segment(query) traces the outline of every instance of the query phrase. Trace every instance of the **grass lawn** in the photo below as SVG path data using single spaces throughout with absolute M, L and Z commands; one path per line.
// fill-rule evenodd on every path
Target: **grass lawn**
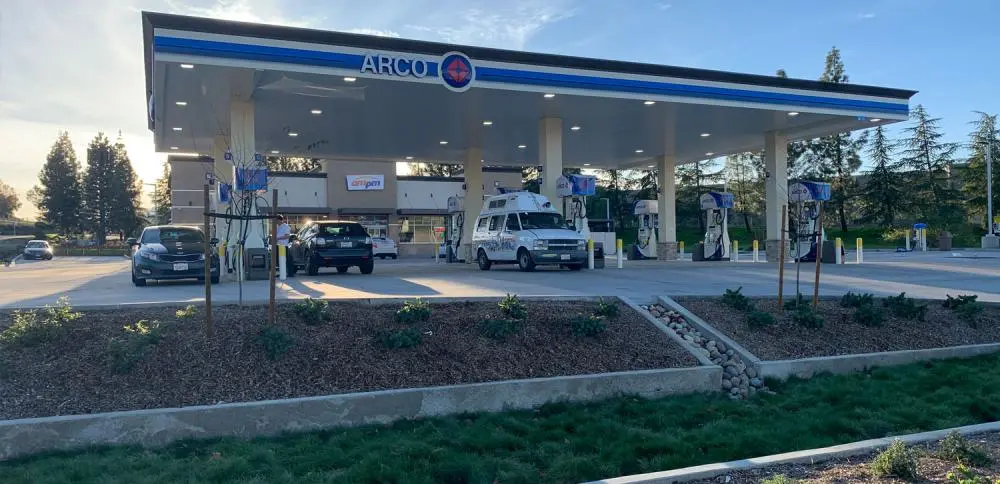
M 85 482 L 116 483 L 256 482 L 505 483 L 572 482 L 731 460 L 866 439 L 992 421 L 1000 419 L 1000 355 L 875 370 L 868 374 L 817 378 L 771 385 L 779 394 L 734 402 L 722 395 L 697 395 L 651 400 L 625 397 L 588 405 L 551 404 L 538 410 L 411 421 L 390 425 L 293 435 L 253 441 L 223 440 L 180 443 L 154 451 L 131 448 L 111 448 L 78 453 L 54 454 L 0 464 L 0 483 Z

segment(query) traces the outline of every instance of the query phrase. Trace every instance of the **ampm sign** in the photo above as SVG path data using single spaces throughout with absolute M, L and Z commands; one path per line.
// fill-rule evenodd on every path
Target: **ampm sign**
M 469 89 L 475 77 L 475 69 L 469 57 L 460 52 L 451 51 L 443 55 L 438 63 L 421 59 L 411 58 L 381 54 L 369 54 L 364 57 L 360 72 L 378 75 L 422 79 L 436 72 L 443 84 L 450 90 L 457 92 L 463 92 Z
M 379 174 L 377 175 L 346 175 L 346 186 L 348 191 L 360 191 L 383 190 L 385 186 L 384 179 L 384 175 Z

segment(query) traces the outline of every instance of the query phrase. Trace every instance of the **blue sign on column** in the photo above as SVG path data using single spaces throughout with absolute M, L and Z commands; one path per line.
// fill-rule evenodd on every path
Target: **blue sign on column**
M 259 153 L 255 153 L 254 157 L 254 161 L 258 163 L 260 163 L 264 162 L 264 157 L 261 153 L 257 152 Z
M 224 154 L 224 160 L 227 161 L 233 161 L 233 156 L 231 151 L 227 150 Z

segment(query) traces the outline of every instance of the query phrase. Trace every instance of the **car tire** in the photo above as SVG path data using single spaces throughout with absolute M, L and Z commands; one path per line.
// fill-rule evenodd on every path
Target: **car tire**
M 348 272 L 349 268 L 348 266 L 337 266 L 336 269 L 338 273 L 344 273 Z
M 376 256 L 379 257 L 377 258 L 384 260 L 386 256 L 384 255 L 386 254 L 380 254 Z
M 319 269 L 316 263 L 315 263 L 311 254 L 307 254 L 305 258 L 306 259 L 305 266 L 306 273 L 310 276 L 314 276 L 318 275 Z
M 47 260 L 52 260 L 53 256 L 54 255 L 48 254 L 42 257 L 44 258 L 42 259 Z
M 398 256 L 399 255 L 394 254 L 390 255 L 391 259 L 396 260 Z
M 218 284 L 220 281 L 220 277 L 217 275 L 210 277 L 211 284 Z
M 369 261 L 369 262 L 361 264 L 359 268 L 362 274 L 370 274 L 373 272 L 374 266 L 374 261 Z
M 131 275 L 131 276 L 133 284 L 137 287 L 145 287 L 147 282 L 145 279 L 141 279 L 136 277 L 133 271 Z
M 484 250 L 480 249 L 477 255 L 477 260 L 480 270 L 486 271 L 490 269 L 492 264 Z
M 565 266 L 571 271 L 579 271 L 583 268 L 583 264 L 569 264 Z
M 524 272 L 530 272 L 534 270 L 536 265 L 532 259 L 530 253 L 525 249 L 523 248 L 518 251 L 518 255 L 517 259 L 520 270 Z

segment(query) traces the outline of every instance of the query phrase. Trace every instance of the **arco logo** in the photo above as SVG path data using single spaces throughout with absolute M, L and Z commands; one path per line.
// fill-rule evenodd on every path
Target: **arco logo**
M 459 52 L 449 52 L 444 55 L 440 64 L 439 71 L 442 80 L 446 87 L 452 91 L 461 92 L 468 90 L 475 77 L 475 70 L 470 59 L 466 55 Z

